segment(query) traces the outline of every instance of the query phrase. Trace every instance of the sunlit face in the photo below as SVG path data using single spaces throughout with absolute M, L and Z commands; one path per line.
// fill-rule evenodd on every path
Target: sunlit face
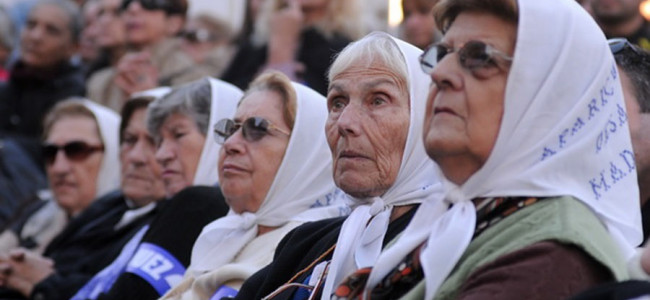
M 122 134 L 122 141 L 120 150 L 122 190 L 125 196 L 140 207 L 164 197 L 165 193 L 164 185 L 162 179 L 162 170 L 160 165 L 156 160 L 154 155 L 156 150 L 154 142 L 147 130 L 145 121 L 146 113 L 146 108 L 142 107 L 134 112 Z
M 484 78 L 476 76 L 460 65 L 458 54 L 454 52 L 447 55 L 435 66 L 432 76 L 433 83 L 430 90 L 424 126 L 424 142 L 428 155 L 438 163 L 448 179 L 460 185 L 470 176 L 482 167 L 490 154 L 497 138 L 503 113 L 504 99 L 509 66 L 490 64 L 484 68 L 494 68 L 493 72 L 485 72 L 491 75 Z M 516 26 L 491 15 L 478 13 L 461 13 L 452 24 L 442 41 L 455 49 L 462 47 L 467 41 L 481 41 L 506 54 L 512 56 L 516 37 Z
M 33 8 L 22 31 L 20 40 L 21 50 L 20 56 L 22 61 L 28 66 L 36 68 L 49 68 L 69 59 L 75 53 L 77 46 L 73 39 L 69 25 L 71 21 L 70 18 L 61 8 L 54 4 L 42 4 Z
M 100 151 L 95 151 L 83 160 L 77 161 L 69 159 L 62 150 L 59 150 L 53 163 L 46 165 L 46 171 L 50 187 L 58 204 L 71 216 L 75 215 L 84 210 L 92 201 L 96 195 L 97 180 L 104 153 Z M 62 146 L 74 141 L 81 141 L 92 146 L 99 146 L 104 144 L 98 135 L 98 129 L 95 121 L 91 118 L 83 116 L 68 116 L 56 121 L 51 128 L 44 143 Z
M 422 1 L 410 0 L 403 0 L 402 5 L 404 14 L 404 18 L 402 24 L 402 28 L 405 41 L 406 41 L 422 49 L 425 48 L 434 42 L 434 36 L 437 29 L 431 10 L 433 6 L 432 2 L 427 3 Z
M 220 150 L 218 166 L 219 171 L 219 183 L 228 204 L 232 210 L 238 213 L 249 212 L 256 212 L 264 201 L 283 159 L 289 140 L 289 136 L 276 130 L 270 130 L 268 134 L 257 141 L 252 142 L 245 139 L 240 129 L 227 139 Z M 266 90 L 254 92 L 245 97 L 240 104 L 233 120 L 239 123 L 251 117 L 259 117 L 264 118 L 283 132 L 292 132 L 283 117 L 283 104 L 280 95 L 275 92 Z
M 126 37 L 128 43 L 137 47 L 143 47 L 153 45 L 167 37 L 169 33 L 167 25 L 168 17 L 165 11 L 160 9 L 156 10 L 150 10 L 144 9 L 138 1 L 132 1 L 122 14 L 122 17 L 126 27 Z
M 126 28 L 122 19 L 119 15 L 119 9 L 121 2 L 120 0 L 100 0 L 100 9 L 97 23 L 98 25 L 98 36 L 97 41 L 99 46 L 106 48 L 118 47 L 126 44 Z
M 400 78 L 383 65 L 367 68 L 364 63 L 352 66 L 335 76 L 330 84 L 327 99 L 329 114 L 325 128 L 328 142 L 333 158 L 333 175 L 336 185 L 349 194 L 356 197 L 365 197 L 380 196 L 394 184 L 400 167 L 407 137 L 410 120 L 410 111 L 409 96 L 404 79 Z
M 177 113 L 167 117 L 160 127 L 159 132 L 161 139 L 156 152 L 155 157 L 162 166 L 163 170 L 162 177 L 168 197 L 193 184 L 194 178 L 206 139 L 204 133 L 200 132 L 194 120 L 185 114 Z
M 605 24 L 614 24 L 621 23 L 640 15 L 639 11 L 639 7 L 642 1 L 643 0 L 591 0 L 591 7 L 597 20 Z

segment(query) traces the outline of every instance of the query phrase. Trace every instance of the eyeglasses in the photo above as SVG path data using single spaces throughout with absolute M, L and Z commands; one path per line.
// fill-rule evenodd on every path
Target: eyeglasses
M 613 55 L 617 54 L 626 49 L 630 49 L 634 51 L 635 53 L 639 53 L 635 45 L 631 44 L 626 38 L 613 38 L 607 40 L 608 43 L 611 51 Z
M 63 150 L 67 158 L 73 161 L 82 161 L 84 160 L 93 153 L 97 151 L 104 151 L 104 145 L 90 145 L 82 141 L 73 141 L 61 146 L 54 144 L 46 144 L 42 146 L 42 151 L 43 157 L 46 163 L 50 165 L 54 163 L 59 150 Z
M 259 117 L 251 117 L 241 123 L 237 123 L 230 119 L 223 119 L 215 124 L 214 129 L 215 139 L 217 143 L 222 144 L 238 130 L 242 127 L 242 133 L 245 139 L 250 142 L 254 142 L 258 141 L 268 134 L 270 130 L 275 130 L 286 135 L 290 135 L 290 133 L 283 131 L 266 119 Z
M 499 67 L 510 63 L 513 58 L 502 52 L 483 42 L 482 41 L 469 41 L 459 49 L 455 49 L 442 43 L 437 43 L 432 45 L 424 51 L 420 57 L 420 64 L 422 71 L 428 74 L 432 74 L 435 66 L 439 62 L 448 54 L 453 52 L 457 52 L 459 57 L 460 65 L 471 72 L 475 76 L 484 78 L 493 75 Z
M 123 0 L 120 7 L 119 11 L 121 12 L 126 11 L 132 2 L 136 1 L 146 10 L 164 10 L 168 14 L 184 14 L 184 11 L 181 5 L 175 5 L 173 0 Z

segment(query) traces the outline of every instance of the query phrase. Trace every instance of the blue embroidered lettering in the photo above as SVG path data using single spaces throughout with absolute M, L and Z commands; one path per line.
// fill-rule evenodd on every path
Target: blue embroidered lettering
M 546 147 L 545 147 L 543 151 L 544 151 L 542 156 L 541 161 L 543 161 L 547 158 L 552 156 L 556 154 L 556 152 Z
M 622 126 L 627 122 L 628 118 L 626 113 L 624 109 L 621 105 L 617 103 L 617 111 L 619 119 L 619 125 Z
M 600 175 L 600 182 L 599 180 L 598 182 L 596 178 L 591 179 L 589 182 L 591 186 L 593 192 L 597 200 L 601 198 L 601 193 L 598 192 L 601 190 L 607 191 L 612 187 L 606 184 L 608 183 L 605 181 L 604 172 L 601 172 Z
M 597 106 L 596 99 L 592 99 L 588 106 L 589 108 L 589 116 L 588 120 L 591 120 L 595 115 L 595 113 L 600 111 L 598 107 Z
M 621 170 L 612 162 L 610 162 L 610 174 L 613 181 L 613 184 L 615 184 L 620 180 L 624 178 L 627 174 L 626 174 Z
M 579 116 L 573 126 L 571 133 L 572 136 L 579 132 L 579 131 L 585 124 L 583 120 L 582 120 Z
M 635 165 L 634 154 L 632 151 L 628 150 L 623 150 L 619 155 L 622 157 L 628 167 L 628 172 L 632 172 L 636 168 Z
M 559 136 L 559 148 L 563 148 L 566 144 L 566 142 L 565 137 L 569 134 L 569 130 L 568 129 L 564 129 L 564 130 Z

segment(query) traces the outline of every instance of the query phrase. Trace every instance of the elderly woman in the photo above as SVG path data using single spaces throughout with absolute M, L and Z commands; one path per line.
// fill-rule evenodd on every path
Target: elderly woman
M 449 187 L 444 201 L 424 203 L 398 241 L 381 255 L 365 286 L 366 296 L 398 298 L 407 291 L 405 299 L 563 299 L 585 288 L 625 276 L 624 260 L 641 240 L 638 190 L 632 149 L 618 71 L 604 36 L 586 12 L 574 1 L 498 0 L 443 0 L 435 10 L 437 21 L 446 32 L 442 42 L 433 46 L 422 57 L 422 66 L 432 79 L 425 123 L 424 142 L 428 153 L 439 165 Z
M 218 182 L 217 169 L 217 161 L 220 145 L 215 143 L 213 135 L 207 133 L 218 120 L 234 115 L 237 103 L 242 96 L 242 92 L 230 84 L 217 80 L 206 78 L 176 88 L 167 95 L 154 101 L 149 107 L 148 114 L 147 126 L 157 145 L 156 157 L 163 168 L 162 176 L 168 198 L 190 185 L 204 185 L 213 186 Z
M 53 199 L 41 201 L 30 206 L 20 218 L 0 235 L 0 254 L 17 247 L 23 247 L 41 253 L 53 238 L 62 230 L 69 219 L 75 217 L 91 204 L 93 200 L 117 188 L 119 183 L 118 142 L 117 132 L 119 117 L 106 109 L 87 101 L 68 101 L 54 107 L 45 120 L 45 144 L 43 151 L 46 171 Z
M 226 217 L 221 218 L 206 226 L 194 245 L 191 264 L 182 282 L 165 295 L 162 299 L 207 299 L 211 297 L 218 299 L 236 294 L 242 282 L 252 274 L 271 261 L 276 245 L 287 232 L 304 222 L 338 216 L 348 212 L 347 207 L 336 202 L 337 191 L 331 179 L 331 165 L 325 142 L 325 134 L 321 129 L 326 120 L 326 100 L 316 92 L 301 85 L 290 82 L 286 76 L 276 72 L 262 74 L 251 85 L 240 102 L 233 119 L 224 119 L 217 124 L 215 131 L 223 144 L 219 158 L 219 175 L 221 188 L 231 211 Z
M 301 226 L 287 236 L 276 253 L 273 263 L 247 281 L 237 298 L 242 299 L 259 299 L 278 289 L 274 299 L 308 299 L 309 290 L 316 288 L 314 293 L 328 295 L 334 282 L 357 269 L 371 266 L 385 244 L 405 228 L 419 203 L 430 198 L 440 198 L 440 185 L 436 178 L 434 165 L 426 156 L 421 139 L 421 127 L 424 117 L 425 94 L 431 81 L 419 69 L 418 58 L 422 50 L 383 33 L 374 33 L 345 48 L 334 62 L 329 75 L 331 81 L 328 96 L 329 117 L 325 127 L 333 161 L 333 176 L 336 183 L 353 201 L 356 207 L 348 218 L 331 219 Z M 297 288 L 297 283 L 311 286 L 306 290 Z

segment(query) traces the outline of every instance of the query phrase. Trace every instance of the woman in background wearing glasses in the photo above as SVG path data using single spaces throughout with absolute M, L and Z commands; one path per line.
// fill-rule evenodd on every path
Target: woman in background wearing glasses
M 64 101 L 53 108 L 47 115 L 44 126 L 44 145 L 43 152 L 46 171 L 53 200 L 40 201 L 29 208 L 0 236 L 0 253 L 5 253 L 12 248 L 23 247 L 41 254 L 49 243 L 63 228 L 69 219 L 78 215 L 95 199 L 119 187 L 118 136 L 119 116 L 89 101 Z
M 563 299 L 597 284 L 626 277 L 625 262 L 642 238 L 637 180 L 623 94 L 616 65 L 604 36 L 590 16 L 575 1 L 553 0 L 541 2 L 534 0 L 443 0 L 433 9 L 437 22 L 445 33 L 441 43 L 433 46 L 422 55 L 422 67 L 432 78 L 424 127 L 424 144 L 428 154 L 440 167 L 447 191 L 443 201 L 422 203 L 409 225 L 393 245 L 381 254 L 367 281 L 357 285 L 362 294 L 375 299 L 381 296 L 392 299 Z
M 219 156 L 219 183 L 226 201 L 231 209 L 230 213 L 206 226 L 194 245 L 191 264 L 181 282 L 165 295 L 162 299 L 204 299 L 234 296 L 244 280 L 271 261 L 276 245 L 287 232 L 304 222 L 339 216 L 348 212 L 347 206 L 341 204 L 337 197 L 338 193 L 331 178 L 331 157 L 327 151 L 325 135 L 323 129 L 327 113 L 325 99 L 314 91 L 301 85 L 290 82 L 287 77 L 276 72 L 261 74 L 251 85 L 242 98 L 233 119 L 224 119 L 215 126 L 217 142 L 223 143 Z

